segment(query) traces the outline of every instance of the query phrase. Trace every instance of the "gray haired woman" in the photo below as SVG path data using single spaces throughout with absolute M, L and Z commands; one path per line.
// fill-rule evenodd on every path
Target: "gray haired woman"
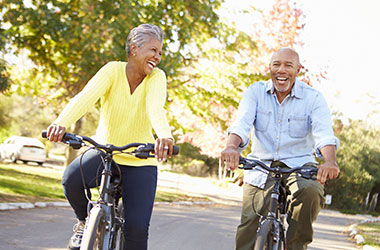
M 157 178 L 157 161 L 164 161 L 171 156 L 174 142 L 164 108 L 166 97 L 166 74 L 157 67 L 161 59 L 163 36 L 163 29 L 151 24 L 142 24 L 131 30 L 126 43 L 128 62 L 110 62 L 105 65 L 92 77 L 83 90 L 74 97 L 63 110 L 58 117 L 47 129 L 48 139 L 55 142 L 61 141 L 66 129 L 80 118 L 99 100 L 101 101 L 100 116 L 99 124 L 96 133 L 96 137 L 99 141 L 119 146 L 135 142 L 144 143 L 155 143 L 155 151 L 156 159 L 139 159 L 124 154 L 114 155 L 114 162 L 120 166 L 122 181 L 122 198 L 125 211 L 125 228 L 126 250 L 147 250 L 148 229 L 155 197 Z M 69 242 L 68 249 L 80 249 L 82 238 L 85 218 L 87 217 L 87 201 L 82 183 L 79 156 L 65 170 L 62 181 L 64 192 L 79 222 L 74 226 L 74 233 Z M 95 187 L 97 183 L 96 177 L 100 176 L 101 171 L 102 155 L 97 151 L 90 151 L 82 157 L 82 166 L 86 187 L 91 188 Z M 153 129 L 158 137 L 153 137 Z

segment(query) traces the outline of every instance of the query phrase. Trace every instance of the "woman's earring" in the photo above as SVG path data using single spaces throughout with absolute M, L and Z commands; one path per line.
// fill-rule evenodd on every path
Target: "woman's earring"
M 135 52 L 133 55 L 134 56 L 136 56 Z

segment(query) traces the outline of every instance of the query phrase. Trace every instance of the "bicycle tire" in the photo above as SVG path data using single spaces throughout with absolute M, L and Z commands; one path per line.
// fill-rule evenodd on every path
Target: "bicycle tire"
M 116 233 L 115 244 L 115 250 L 123 250 L 125 245 L 124 228 L 123 224 L 117 231 Z M 118 212 L 120 216 L 120 217 L 124 218 L 124 209 L 123 204 L 121 201 L 120 204 L 118 206 Z
M 84 233 L 80 249 L 83 250 L 103 250 L 104 237 L 105 231 L 105 212 L 100 206 L 96 206 L 91 209 L 89 218 L 88 219 Z
M 254 250 L 282 250 L 283 243 L 282 245 L 281 243 L 282 239 L 278 239 L 278 242 L 275 242 L 274 237 L 273 229 L 275 230 L 279 230 L 279 227 L 275 227 L 274 223 L 278 223 L 276 222 L 268 220 L 264 220 L 261 224 L 259 229 L 257 233 L 256 241 L 255 243 Z

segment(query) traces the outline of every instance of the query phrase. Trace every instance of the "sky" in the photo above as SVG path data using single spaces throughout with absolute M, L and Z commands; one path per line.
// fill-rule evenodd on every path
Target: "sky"
M 373 113 L 380 112 L 380 76 L 376 76 L 380 71 L 380 13 L 380 0 L 295 0 L 296 6 L 302 10 L 306 16 L 305 21 L 305 27 L 301 34 L 302 41 L 306 44 L 301 48 L 297 48 L 301 58 L 307 61 L 309 70 L 318 72 L 326 67 L 328 73 L 327 79 L 312 85 L 323 93 L 332 111 L 342 113 L 344 119 L 362 119 L 371 124 L 380 125 L 380 114 L 375 115 Z M 256 8 L 265 9 L 270 8 L 275 0 L 227 0 L 226 4 L 227 8 L 240 10 L 248 8 L 252 3 Z M 242 15 L 236 15 L 237 21 L 241 26 L 249 29 L 249 17 Z

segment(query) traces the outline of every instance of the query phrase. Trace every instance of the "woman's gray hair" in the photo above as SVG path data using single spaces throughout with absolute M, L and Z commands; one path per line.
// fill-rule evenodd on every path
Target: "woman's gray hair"
M 155 25 L 151 24 L 141 24 L 131 30 L 127 38 L 126 45 L 125 44 L 126 48 L 127 55 L 129 58 L 130 52 L 130 45 L 134 43 L 137 47 L 141 47 L 145 42 L 150 41 L 150 39 L 154 38 L 158 40 L 162 43 L 163 43 L 164 34 L 162 29 L 159 27 Z

